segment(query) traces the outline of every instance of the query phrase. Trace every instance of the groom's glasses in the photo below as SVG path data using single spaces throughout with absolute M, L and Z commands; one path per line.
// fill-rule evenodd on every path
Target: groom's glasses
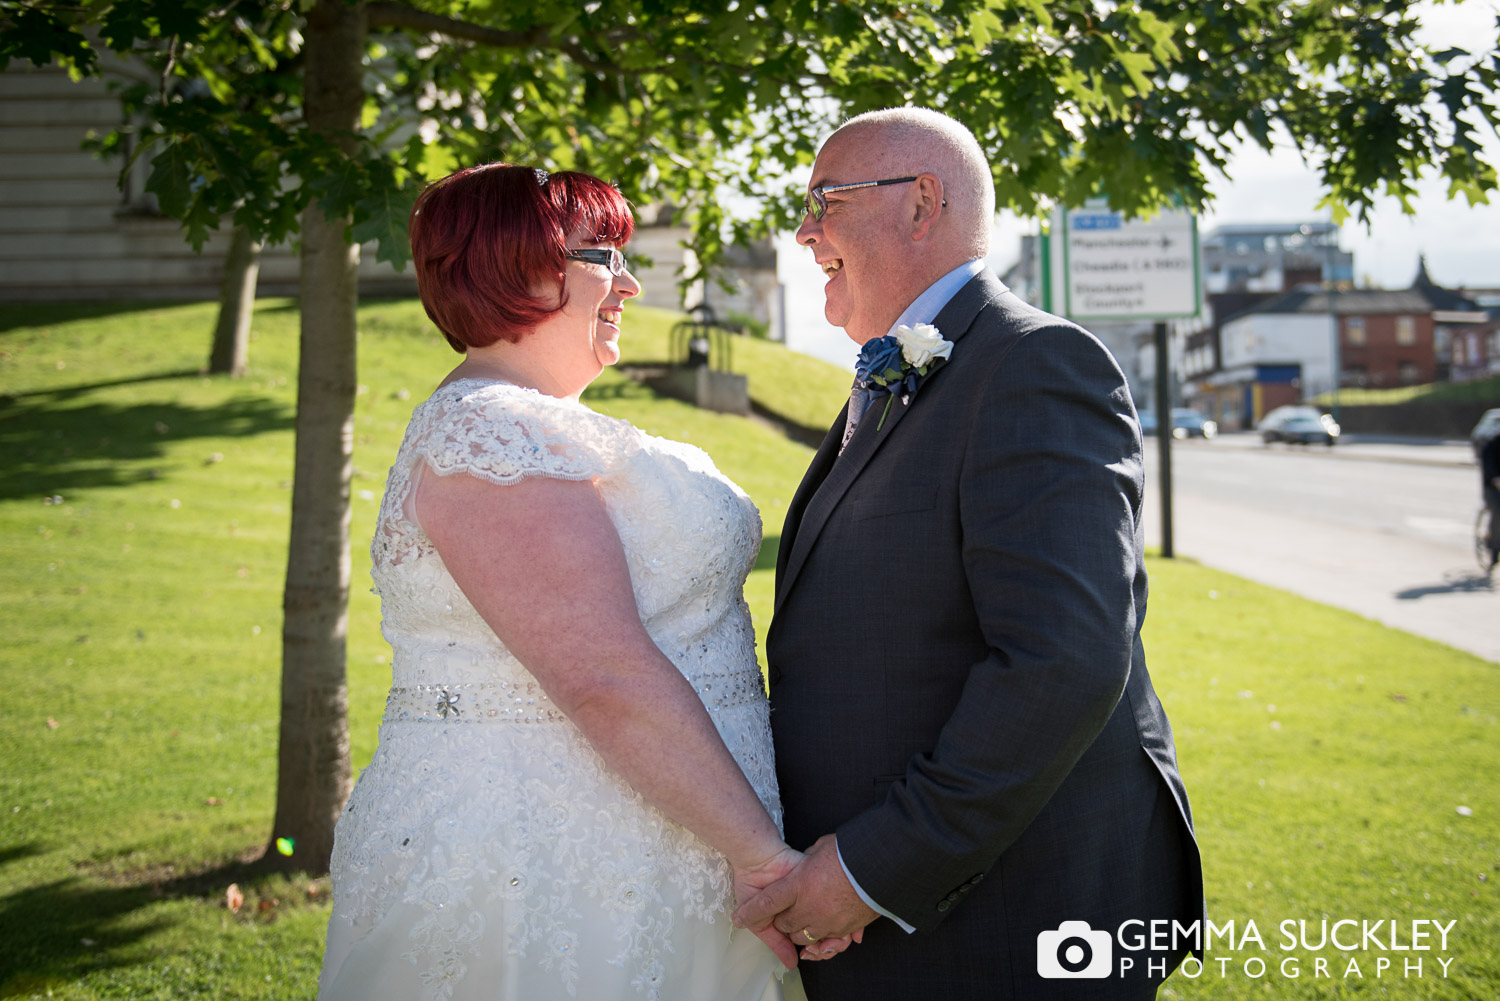
M 918 180 L 916 176 L 903 177 L 828 186 L 820 186 L 812 188 L 804 200 L 804 215 L 811 215 L 814 220 L 821 220 L 828 208 L 826 197 L 827 193 L 912 182 Z
M 617 248 L 607 248 L 568 250 L 564 252 L 563 258 L 607 266 L 612 276 L 621 276 L 627 269 L 627 262 L 623 253 Z

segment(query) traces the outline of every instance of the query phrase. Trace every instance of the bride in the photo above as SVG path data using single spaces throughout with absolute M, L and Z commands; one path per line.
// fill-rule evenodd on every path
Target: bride
M 319 996 L 324 1001 L 563 998 L 758 1001 L 781 996 L 781 967 L 836 954 L 849 940 L 796 944 L 769 928 L 763 940 L 731 927 L 732 897 L 745 899 L 795 866 L 800 855 L 783 843 L 766 703 L 742 586 L 760 548 L 760 518 L 747 496 L 694 447 L 657 438 L 579 404 L 579 393 L 617 359 L 624 303 L 641 292 L 619 249 L 633 231 L 628 205 L 614 188 L 588 175 L 492 164 L 459 171 L 425 190 L 412 215 L 410 231 L 421 296 L 429 316 L 464 359 L 413 416 L 391 471 L 372 548 L 385 636 L 394 650 L 393 680 L 375 757 L 362 774 L 337 828 L 332 864 L 334 898 Z

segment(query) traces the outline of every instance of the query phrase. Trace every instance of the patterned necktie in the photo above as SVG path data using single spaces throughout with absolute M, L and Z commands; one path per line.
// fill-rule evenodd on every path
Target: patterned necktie
M 869 405 L 872 395 L 869 390 L 860 388 L 856 382 L 851 389 L 849 404 L 846 419 L 846 423 L 841 444 L 838 455 L 842 455 L 856 429 L 859 422 Z

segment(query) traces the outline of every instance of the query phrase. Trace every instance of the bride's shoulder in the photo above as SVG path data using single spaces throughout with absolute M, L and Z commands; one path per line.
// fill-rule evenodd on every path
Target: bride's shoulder
M 585 478 L 607 475 L 642 449 L 642 434 L 627 422 L 598 413 L 576 401 L 553 397 L 529 388 L 489 380 L 461 379 L 441 386 L 414 412 L 406 447 L 421 455 L 440 471 L 492 472 L 489 478 L 505 481 L 532 474 Z

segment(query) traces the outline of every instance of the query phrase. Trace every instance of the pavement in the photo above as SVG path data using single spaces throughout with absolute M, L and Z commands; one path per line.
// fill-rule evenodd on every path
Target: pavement
M 1472 448 L 1467 439 L 1447 439 L 1410 436 L 1351 434 L 1339 437 L 1338 444 L 1332 447 L 1316 445 L 1265 444 L 1255 431 L 1222 432 L 1212 443 L 1215 447 L 1255 449 L 1353 461 L 1379 461 L 1421 465 L 1474 467 L 1476 462 Z
M 1376 479 L 1396 495 L 1411 489 L 1402 478 L 1455 483 L 1477 503 L 1477 486 L 1468 482 L 1475 460 L 1467 442 L 1412 439 L 1351 439 L 1334 446 L 1263 446 L 1255 434 L 1239 433 L 1175 448 L 1187 473 L 1198 452 L 1240 449 L 1269 460 L 1244 464 L 1243 474 L 1253 480 L 1288 462 L 1287 457 L 1307 457 L 1307 492 L 1327 502 L 1309 506 L 1271 503 L 1248 482 L 1241 496 L 1225 490 L 1210 494 L 1204 481 L 1196 493 L 1185 475 L 1173 493 L 1175 554 L 1450 645 L 1491 661 L 1500 662 L 1500 572 L 1493 581 L 1480 574 L 1472 555 L 1472 521 L 1455 522 L 1447 535 L 1425 538 L 1384 528 L 1354 516 L 1352 507 L 1338 502 L 1351 480 Z M 1147 447 L 1148 492 L 1144 521 L 1148 545 L 1160 545 L 1160 512 L 1155 509 L 1155 448 Z M 1359 476 L 1329 476 L 1329 467 L 1315 460 L 1386 464 L 1359 470 Z M 1421 470 L 1412 467 L 1466 467 L 1462 479 L 1457 468 Z

